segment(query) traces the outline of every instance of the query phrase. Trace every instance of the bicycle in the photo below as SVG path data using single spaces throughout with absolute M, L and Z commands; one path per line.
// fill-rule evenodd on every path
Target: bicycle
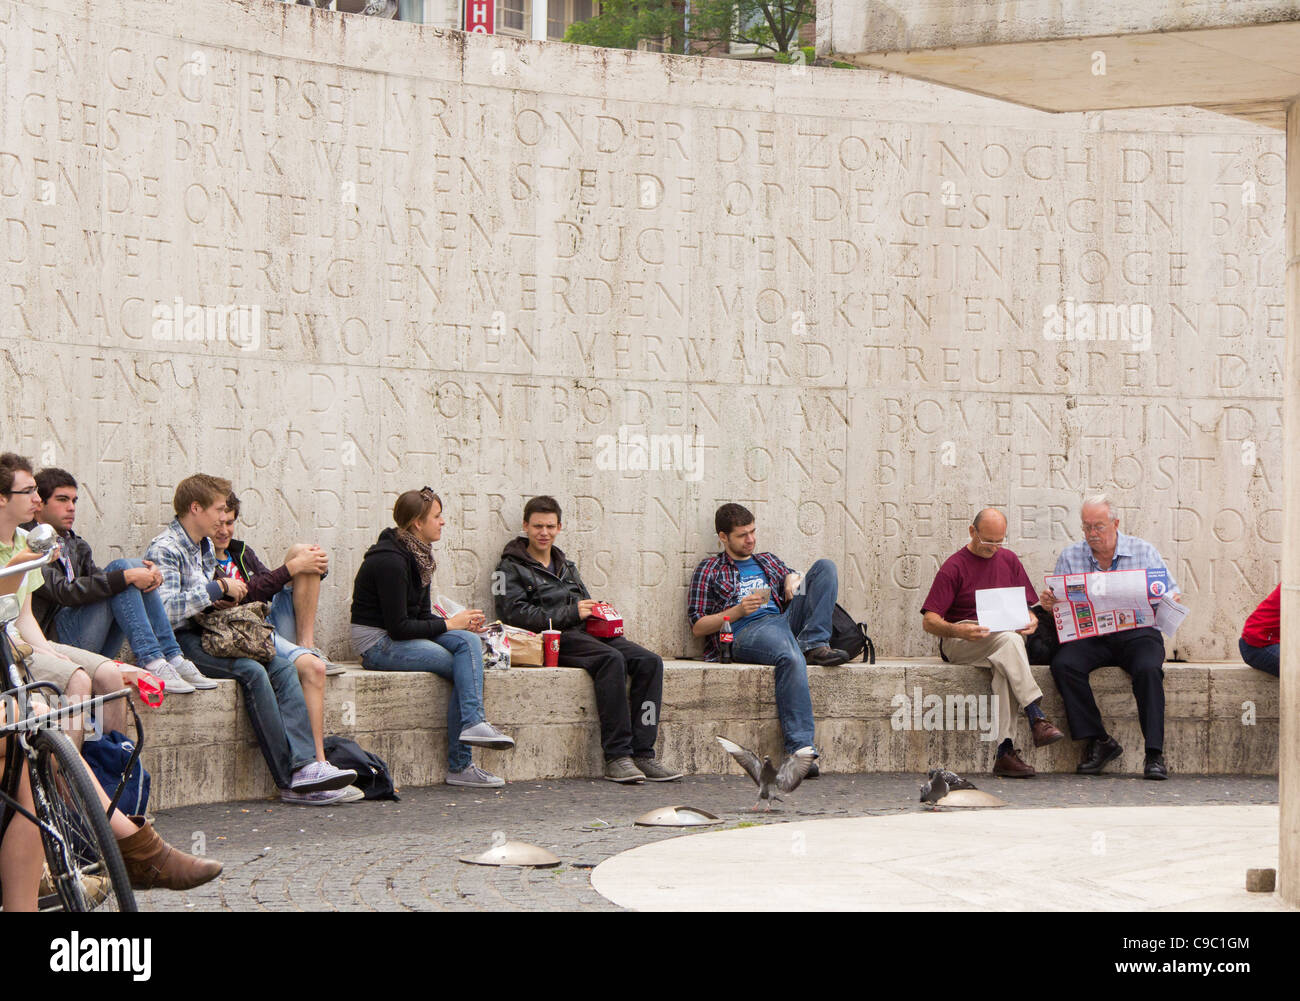
M 62 707 L 63 691 L 52 682 L 25 682 L 19 666 L 23 659 L 9 635 L 9 627 L 21 610 L 13 595 L 0 596 L 0 653 L 7 690 L 0 693 L 6 711 L 0 738 L 7 738 L 6 771 L 0 783 L 0 801 L 3 805 L 0 838 L 17 812 L 36 825 L 41 835 L 48 870 L 38 905 L 41 910 L 89 911 L 97 908 L 130 912 L 138 910 L 128 874 L 109 820 L 126 782 L 120 782 L 106 811 L 99 798 L 97 784 L 71 740 L 54 726 L 60 721 L 130 694 L 125 689 Z M 43 554 L 39 559 L 0 570 L 0 580 L 40 569 L 58 557 L 57 539 L 52 529 L 42 524 L 28 534 L 28 548 Z M 53 693 L 54 709 L 33 716 L 30 695 L 43 689 Z M 28 772 L 34 811 L 27 811 L 16 799 L 24 763 Z M 139 734 L 142 738 L 141 721 L 132 702 L 127 698 Z M 127 773 L 134 767 L 143 739 L 139 739 Z

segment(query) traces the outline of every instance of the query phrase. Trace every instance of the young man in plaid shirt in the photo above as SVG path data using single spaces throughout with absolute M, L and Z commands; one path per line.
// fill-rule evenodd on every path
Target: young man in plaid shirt
M 740 504 L 722 504 L 715 514 L 715 528 L 722 551 L 702 561 L 695 570 L 689 591 L 688 614 L 694 635 L 706 638 L 706 660 L 718 660 L 718 635 L 725 616 L 730 619 L 734 635 L 733 656 L 737 662 L 774 665 L 778 715 L 787 753 L 814 744 L 814 721 L 806 668 L 808 663 L 834 667 L 847 661 L 847 654 L 829 646 L 832 614 L 837 600 L 837 570 L 832 560 L 817 559 L 804 578 L 771 553 L 755 553 L 756 529 L 754 514 Z M 819 774 L 815 763 L 809 777 Z

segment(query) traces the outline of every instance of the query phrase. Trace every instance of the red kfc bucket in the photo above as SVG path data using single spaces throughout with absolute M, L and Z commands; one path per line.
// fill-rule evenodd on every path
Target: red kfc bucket
M 597 602 L 593 607 L 591 613 L 586 621 L 586 630 L 590 635 L 600 638 L 610 638 L 623 635 L 623 620 L 621 616 L 613 606 L 604 602 Z

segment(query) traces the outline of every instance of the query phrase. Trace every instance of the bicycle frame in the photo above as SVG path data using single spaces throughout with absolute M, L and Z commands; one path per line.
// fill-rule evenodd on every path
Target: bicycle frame
M 0 615 L 0 652 L 7 689 L 0 693 L 0 700 L 12 700 L 16 706 L 15 718 L 0 726 L 0 739 L 16 736 L 6 755 L 6 775 L 0 786 L 0 835 L 7 827 L 13 812 L 18 812 L 42 829 L 51 830 L 48 826 L 17 802 L 14 796 L 20 779 L 18 760 L 20 753 L 34 770 L 36 754 L 28 739 L 28 734 L 56 725 L 58 721 L 100 707 L 113 700 L 125 698 L 134 719 L 137 737 L 134 750 L 111 798 L 106 813 L 111 816 L 125 788 L 127 778 L 138 762 L 144 741 L 142 722 L 127 689 L 87 699 L 72 705 L 59 707 L 36 716 L 30 715 L 28 692 L 46 688 L 55 694 L 55 702 L 64 695 L 58 684 L 43 681 L 23 683 L 18 666 L 21 660 L 13 646 L 7 629 L 18 613 Z M 0 579 L 34 571 L 53 561 L 59 553 L 56 545 L 39 559 L 0 570 Z M 38 782 L 31 782 L 33 801 L 38 813 L 48 814 L 49 809 L 44 790 Z

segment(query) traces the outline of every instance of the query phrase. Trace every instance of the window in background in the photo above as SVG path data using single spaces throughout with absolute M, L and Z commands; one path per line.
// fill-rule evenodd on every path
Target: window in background
M 531 14 L 531 0 L 497 0 L 497 33 L 528 37 Z

